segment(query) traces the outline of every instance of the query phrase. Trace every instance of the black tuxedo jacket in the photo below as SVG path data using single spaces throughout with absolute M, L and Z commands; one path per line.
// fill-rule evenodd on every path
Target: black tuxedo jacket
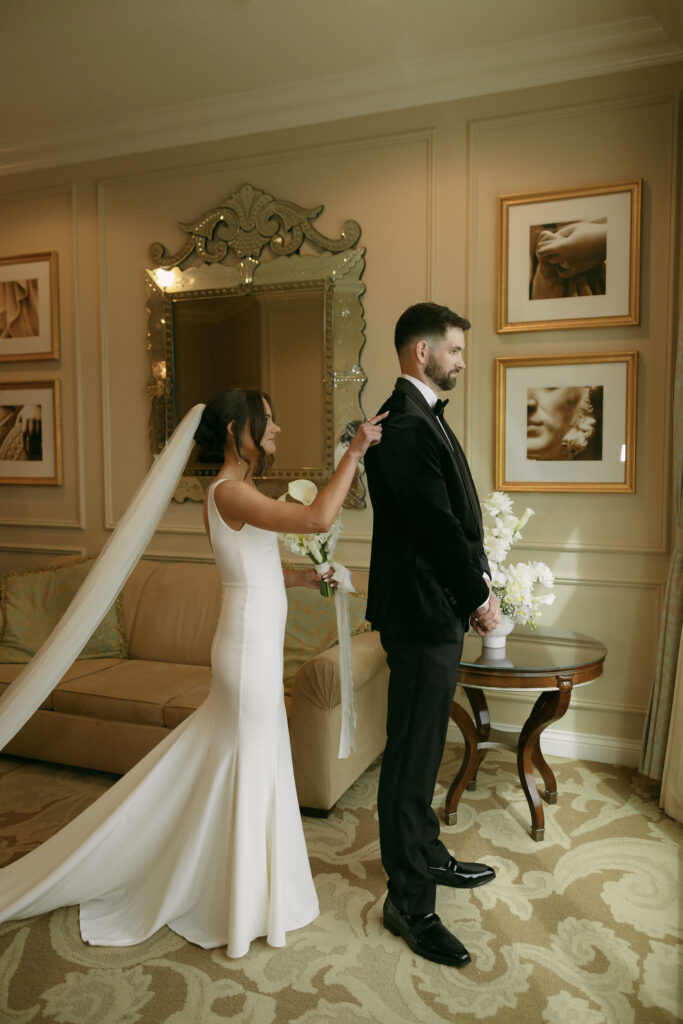
M 482 574 L 490 571 L 483 547 L 483 530 L 480 506 L 465 456 L 450 428 L 446 425 L 452 448 L 437 419 L 418 389 L 403 377 L 398 379 L 393 393 L 379 412 L 390 411 L 383 423 L 382 442 L 368 450 L 364 459 L 374 516 L 367 615 L 374 629 L 399 637 L 440 642 L 458 641 L 466 630 L 470 613 L 486 601 L 489 591 Z

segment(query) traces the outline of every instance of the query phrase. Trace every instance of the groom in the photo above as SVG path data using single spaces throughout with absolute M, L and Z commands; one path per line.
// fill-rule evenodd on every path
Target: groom
M 469 889 L 492 880 L 495 871 L 485 865 L 457 862 L 439 839 L 439 823 L 431 805 L 446 734 L 468 619 L 482 636 L 500 622 L 499 602 L 487 586 L 489 568 L 483 548 L 483 527 L 477 495 L 463 451 L 443 416 L 443 403 L 436 392 L 453 390 L 458 373 L 464 369 L 464 332 L 471 324 L 446 307 L 422 302 L 407 309 L 396 323 L 395 343 L 401 371 L 393 393 L 380 409 L 387 412 L 381 445 L 367 450 L 365 464 L 374 517 L 367 617 L 380 635 L 390 669 L 386 746 L 379 781 L 378 808 L 382 862 L 388 876 L 388 892 L 383 911 L 384 927 L 404 939 L 413 951 L 430 960 L 459 967 L 471 961 L 466 949 L 434 913 L 436 884 Z

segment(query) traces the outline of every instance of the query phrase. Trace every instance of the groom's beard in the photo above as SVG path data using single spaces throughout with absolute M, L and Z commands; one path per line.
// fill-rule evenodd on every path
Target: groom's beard
M 424 372 L 427 377 L 443 391 L 447 391 L 453 389 L 456 385 L 456 379 L 457 371 L 452 371 L 444 370 L 440 365 L 434 355 L 430 352 L 429 358 Z

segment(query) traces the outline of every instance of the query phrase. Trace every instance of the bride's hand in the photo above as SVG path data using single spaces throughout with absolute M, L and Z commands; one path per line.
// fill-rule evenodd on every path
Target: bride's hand
M 388 410 L 387 412 L 377 415 L 364 422 L 359 426 L 349 447 L 349 451 L 361 457 L 365 454 L 369 447 L 376 445 L 381 441 L 382 431 L 381 421 L 389 415 Z
M 320 589 L 321 580 L 327 581 L 334 590 L 338 585 L 332 578 L 334 570 L 331 566 L 324 575 L 320 576 L 314 568 L 308 568 L 296 570 L 298 577 L 296 585 L 317 590 Z

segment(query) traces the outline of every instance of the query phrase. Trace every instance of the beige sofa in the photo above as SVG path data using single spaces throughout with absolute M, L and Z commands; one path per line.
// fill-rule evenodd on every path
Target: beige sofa
M 219 576 L 214 564 L 141 560 L 122 591 L 122 609 L 128 640 L 128 657 L 78 660 L 27 724 L 5 749 L 7 753 L 117 773 L 128 770 L 204 700 L 210 683 L 210 647 L 219 612 L 221 593 Z M 355 699 L 357 714 L 356 751 L 348 760 L 337 758 L 341 719 L 339 664 L 339 648 L 335 645 L 310 658 L 284 683 L 297 791 L 302 809 L 325 814 L 384 748 L 388 671 L 378 635 L 366 631 L 352 638 Z M 0 664 L 0 692 L 16 677 L 22 665 Z M 357 588 L 365 583 L 362 573 L 356 581 Z

